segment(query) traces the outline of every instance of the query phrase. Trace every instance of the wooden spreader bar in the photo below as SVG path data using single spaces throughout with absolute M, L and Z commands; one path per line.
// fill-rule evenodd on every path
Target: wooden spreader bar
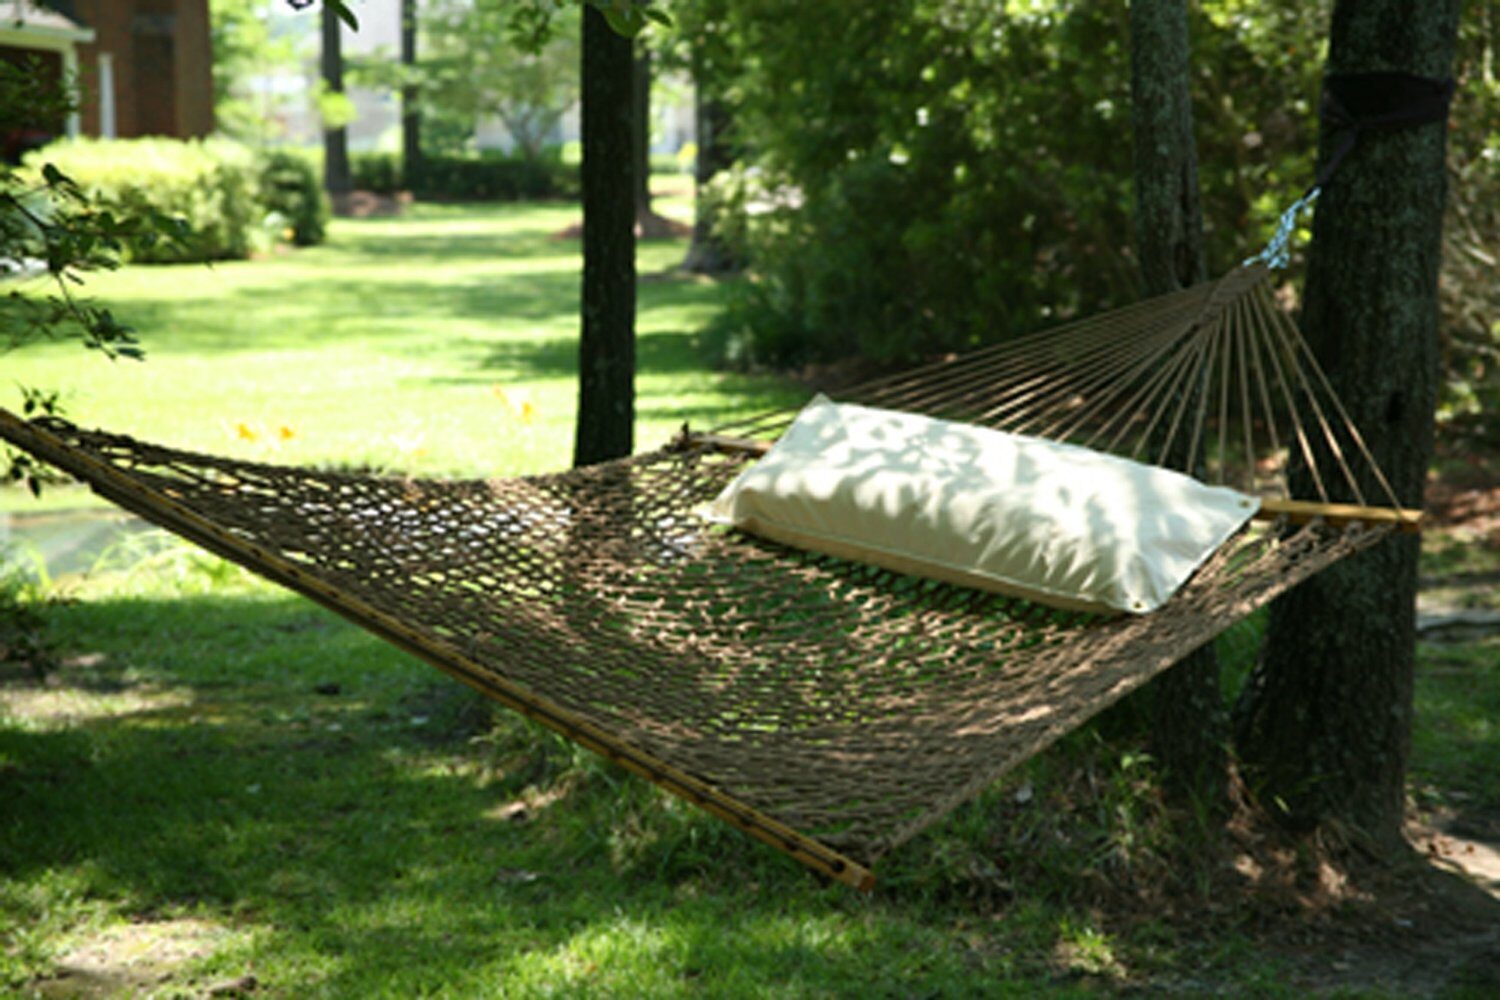
M 1263 497 L 1260 509 L 1254 516 L 1255 520 L 1268 521 L 1283 519 L 1292 524 L 1306 524 L 1318 520 L 1335 527 L 1343 527 L 1355 522 L 1367 525 L 1392 525 L 1402 533 L 1420 533 L 1423 514 L 1421 510 Z M 680 447 L 704 447 L 725 453 L 763 455 L 770 450 L 774 442 L 708 433 L 689 432 L 677 441 Z

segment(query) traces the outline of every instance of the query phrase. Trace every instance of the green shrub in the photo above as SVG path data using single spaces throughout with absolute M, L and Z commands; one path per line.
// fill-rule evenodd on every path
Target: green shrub
M 351 173 L 354 189 L 388 195 L 407 189 L 424 199 L 450 201 L 509 201 L 546 199 L 576 196 L 579 188 L 577 165 L 565 163 L 559 149 L 533 159 L 506 154 L 483 153 L 478 156 L 426 155 L 413 172 L 406 171 L 400 154 L 384 152 L 356 153 L 351 158 Z
M 27 155 L 25 165 L 37 169 L 50 162 L 98 200 L 132 217 L 148 210 L 183 220 L 193 233 L 186 241 L 135 241 L 127 248 L 130 258 L 137 261 L 174 262 L 245 258 L 264 235 L 265 209 L 260 200 L 260 180 L 255 155 L 245 147 L 223 140 L 182 140 L 149 138 L 124 140 L 74 139 L 56 143 Z
M 390 196 L 405 189 L 401 154 L 389 152 L 367 152 L 351 154 L 351 176 L 354 189 Z
M 560 155 L 555 153 L 530 160 L 514 156 L 488 155 L 475 158 L 447 157 L 424 157 L 414 176 L 406 178 L 407 184 L 418 197 L 439 200 L 470 201 L 505 201 L 576 197 L 579 187 L 577 166 L 565 164 Z
M 729 243 L 749 266 L 750 289 L 733 324 L 750 339 L 748 357 L 772 363 L 864 357 L 882 364 L 907 363 L 1000 340 L 1137 300 L 1127 6 L 1098 0 L 997 4 L 984 0 L 829 0 L 785 14 L 770 0 L 731 4 L 731 29 L 714 35 L 732 50 L 714 61 L 730 75 L 718 81 L 739 156 L 759 169 L 758 184 L 794 197 L 751 199 Z M 1254 17 L 1226 0 L 1206 0 L 1193 8 L 1195 116 L 1210 272 L 1220 272 L 1261 247 L 1279 213 L 1311 180 L 1316 137 L 1317 52 L 1327 5 L 1256 4 Z M 826 57 L 829 37 L 850 51 L 880 54 L 848 64 Z
M 309 246 L 323 242 L 330 211 L 317 166 L 307 156 L 288 150 L 275 150 L 262 154 L 260 162 L 259 189 L 260 200 L 267 211 L 274 214 L 282 228 L 291 232 L 291 242 L 298 246 Z

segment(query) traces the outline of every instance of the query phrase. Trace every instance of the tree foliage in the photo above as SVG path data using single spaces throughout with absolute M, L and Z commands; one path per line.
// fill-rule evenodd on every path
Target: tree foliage
M 275 98 L 268 94 L 255 94 L 248 89 L 251 79 L 280 69 L 293 70 L 297 64 L 298 54 L 296 40 L 292 36 L 274 31 L 274 23 L 265 4 L 259 0 L 214 0 L 210 7 L 215 119 L 217 129 L 237 139 L 264 142 L 277 137 L 271 127 Z
M 1451 121 L 1448 158 L 1450 195 L 1444 229 L 1443 279 L 1440 288 L 1444 382 L 1439 417 L 1447 422 L 1449 433 L 1477 439 L 1494 448 L 1500 441 L 1500 333 L 1500 199 L 1500 9 L 1493 3 L 1470 4 L 1472 15 L 1460 20 L 1456 73 L 1458 84 Z
M 501 0 L 437 0 L 425 7 L 423 24 L 425 51 L 421 60 L 421 95 L 426 116 L 462 124 L 470 130 L 481 119 L 492 117 L 503 123 L 518 152 L 531 161 L 539 158 L 552 140 L 563 115 L 577 103 L 579 91 L 578 13 L 567 8 L 552 15 L 549 35 L 535 44 L 517 45 L 514 4 Z
M 883 363 L 906 362 L 1047 326 L 1049 322 L 1130 302 L 1141 294 L 1131 240 L 1131 152 L 1126 7 L 1110 0 L 894 0 L 876 5 L 850 0 L 798 5 L 779 0 L 713 0 L 678 11 L 678 26 L 711 57 L 716 88 L 730 104 L 741 167 L 720 185 L 719 198 L 739 211 L 724 230 L 752 262 L 752 277 L 724 331 L 739 356 L 772 364 L 859 354 Z M 1279 214 L 1313 179 L 1317 109 L 1330 2 L 1203 0 L 1191 6 L 1192 86 L 1209 272 L 1219 273 L 1261 248 Z M 1493 32 L 1475 20 L 1466 30 L 1463 95 L 1455 111 L 1454 167 L 1468 178 L 1454 189 L 1488 255 L 1496 235 L 1476 218 L 1494 198 L 1496 156 L 1476 133 L 1494 133 Z M 1468 322 L 1469 336 L 1493 345 L 1493 306 L 1482 323 Z M 1475 277 L 1463 283 L 1470 305 L 1494 286 Z M 1454 343 L 1455 350 L 1472 362 L 1474 350 Z
M 125 245 L 186 236 L 182 223 L 151 210 L 127 213 L 97 201 L 54 165 L 44 162 L 35 172 L 0 163 L 0 279 L 9 279 L 0 306 L 0 355 L 39 339 L 76 338 L 86 347 L 110 358 L 139 358 L 143 355 L 133 330 L 110 310 L 78 294 L 87 273 L 118 267 Z M 9 134 L 37 120 L 62 119 L 76 107 L 70 94 L 27 66 L 0 62 L 0 134 Z M 0 467 L 0 480 L 25 483 L 34 493 L 40 490 L 42 468 L 31 458 L 7 449 Z M 24 413 L 52 413 L 58 410 L 57 393 L 22 385 Z
M 1014 15 L 989 2 L 904 0 L 872 5 L 848 0 L 799 7 L 792 17 L 778 0 L 741 0 L 730 5 L 724 41 L 739 50 L 723 64 L 740 68 L 727 86 L 740 147 L 753 151 L 754 164 L 726 194 L 745 219 L 739 242 L 756 269 L 749 300 L 754 353 L 769 361 L 860 354 L 886 363 L 974 345 L 1004 331 L 1116 302 L 1135 283 L 1127 255 L 1130 192 L 1127 31 L 1123 8 L 1113 4 L 1062 4 L 1060 13 Z

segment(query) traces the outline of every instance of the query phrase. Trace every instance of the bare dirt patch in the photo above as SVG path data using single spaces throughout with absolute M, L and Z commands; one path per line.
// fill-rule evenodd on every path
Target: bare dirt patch
M 16 717 L 57 726 L 67 726 L 95 719 L 185 707 L 192 702 L 187 692 L 138 682 L 129 677 L 128 673 L 98 654 L 81 654 L 61 659 L 56 669 L 39 679 L 23 664 L 0 661 L 0 712 Z
M 1413 851 L 1395 857 L 1373 858 L 1357 844 L 1325 832 L 1296 838 L 1258 823 L 1234 831 L 1243 851 L 1235 864 L 1242 880 L 1222 883 L 1213 892 L 1216 912 L 1228 912 L 1265 955 L 1290 965 L 1295 987 L 1311 996 L 1367 991 L 1401 997 L 1500 997 L 1500 841 L 1448 830 L 1441 818 L 1408 824 L 1407 836 Z
M 31 989 L 45 998 L 95 998 L 125 996 L 149 996 L 161 993 L 179 994 L 190 979 L 184 968 L 223 946 L 236 932 L 201 920 L 185 918 L 130 923 L 112 926 L 78 943 L 60 956 L 50 974 L 29 984 Z M 193 989 L 195 995 L 234 995 L 247 993 L 255 988 L 254 977 L 246 976 L 232 982 Z

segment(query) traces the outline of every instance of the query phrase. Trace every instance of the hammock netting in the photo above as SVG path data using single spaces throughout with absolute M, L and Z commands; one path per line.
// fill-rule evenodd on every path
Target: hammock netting
M 87 482 L 108 499 L 327 606 L 510 706 L 695 803 L 828 876 L 868 887 L 872 863 L 1015 766 L 1294 584 L 1393 530 L 1377 510 L 1351 520 L 1279 517 L 1254 524 L 1221 548 L 1165 607 L 1147 616 L 1108 617 L 1065 611 L 794 550 L 707 523 L 698 513 L 756 453 L 754 445 L 790 422 L 785 412 L 679 440 L 656 452 L 559 474 L 500 480 L 439 481 L 287 468 L 180 451 L 50 420 L 26 421 L 0 414 L 0 435 Z M 1290 466 L 1322 495 L 1361 502 L 1384 485 L 1291 324 L 1272 303 L 1265 270 L 1255 266 L 1208 285 L 841 394 L 841 398 L 964 419 L 1164 461 L 1181 454 L 1205 477 L 1282 495 Z

